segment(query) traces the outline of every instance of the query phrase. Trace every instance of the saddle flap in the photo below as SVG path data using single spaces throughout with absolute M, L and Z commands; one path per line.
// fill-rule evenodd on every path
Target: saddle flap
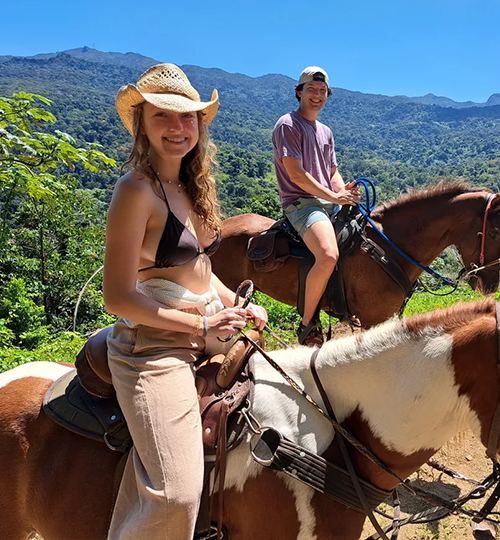
M 276 238 L 278 234 L 277 230 L 269 230 L 249 239 L 247 250 L 247 257 L 251 260 L 262 260 L 270 256 L 274 252 Z
M 346 257 L 348 255 L 361 243 L 361 234 L 364 230 L 366 226 L 366 221 L 361 213 L 359 213 L 352 215 L 351 213 L 346 220 L 335 220 L 333 224 L 336 236 L 340 256 Z
M 100 399 L 87 393 L 80 384 L 77 376 L 73 370 L 56 380 L 48 389 L 43 399 L 43 410 L 53 421 L 71 431 L 84 436 L 107 444 L 109 448 L 123 452 L 127 451 L 132 445 L 130 435 L 122 413 L 116 399 Z
M 247 250 L 247 257 L 253 261 L 255 270 L 259 272 L 268 272 L 281 267 L 290 255 L 290 248 L 287 237 L 281 231 L 272 228 L 256 236 L 249 239 Z

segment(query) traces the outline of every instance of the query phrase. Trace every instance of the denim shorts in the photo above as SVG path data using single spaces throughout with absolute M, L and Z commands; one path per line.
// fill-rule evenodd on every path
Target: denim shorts
M 300 198 L 285 208 L 284 213 L 302 239 L 306 231 L 310 227 L 315 223 L 319 221 L 331 221 L 334 216 L 339 212 L 341 206 L 319 198 Z

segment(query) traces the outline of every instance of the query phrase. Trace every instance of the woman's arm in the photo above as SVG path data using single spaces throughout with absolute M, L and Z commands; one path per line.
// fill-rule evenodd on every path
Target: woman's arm
M 184 332 L 192 332 L 196 321 L 197 316 L 166 308 L 157 302 L 137 292 L 136 287 L 137 272 L 139 267 L 140 255 L 148 221 L 151 217 L 153 205 L 151 188 L 146 180 L 131 172 L 119 180 L 115 188 L 108 215 L 106 233 L 106 247 L 103 284 L 105 306 L 108 311 L 116 315 L 122 316 L 137 323 L 159 328 Z
M 132 173 L 120 179 L 116 186 L 108 214 L 106 233 L 106 249 L 103 285 L 106 309 L 112 313 L 126 318 L 136 323 L 158 328 L 192 334 L 199 316 L 168 308 L 136 291 L 136 283 L 142 245 L 145 237 L 148 221 L 152 216 L 154 195 L 148 183 L 136 175 Z M 236 309 L 212 316 L 209 325 L 214 334 L 225 337 L 234 333 L 245 324 L 245 310 Z

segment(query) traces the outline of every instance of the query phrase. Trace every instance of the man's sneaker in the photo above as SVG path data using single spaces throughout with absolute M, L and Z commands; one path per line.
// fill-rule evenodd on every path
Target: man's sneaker
M 311 347 L 321 347 L 324 341 L 322 329 L 321 324 L 319 320 L 312 320 L 306 327 L 301 323 L 297 331 L 298 341 L 300 345 L 305 345 Z

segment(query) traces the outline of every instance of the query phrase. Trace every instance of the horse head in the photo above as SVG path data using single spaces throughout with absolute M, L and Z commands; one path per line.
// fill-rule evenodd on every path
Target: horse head
M 458 247 L 465 267 L 471 274 L 467 281 L 471 288 L 487 294 L 498 291 L 500 277 L 499 270 L 500 248 L 500 195 L 489 193 L 486 198 L 484 210 L 480 216 L 480 225 L 477 229 L 472 224 Z

